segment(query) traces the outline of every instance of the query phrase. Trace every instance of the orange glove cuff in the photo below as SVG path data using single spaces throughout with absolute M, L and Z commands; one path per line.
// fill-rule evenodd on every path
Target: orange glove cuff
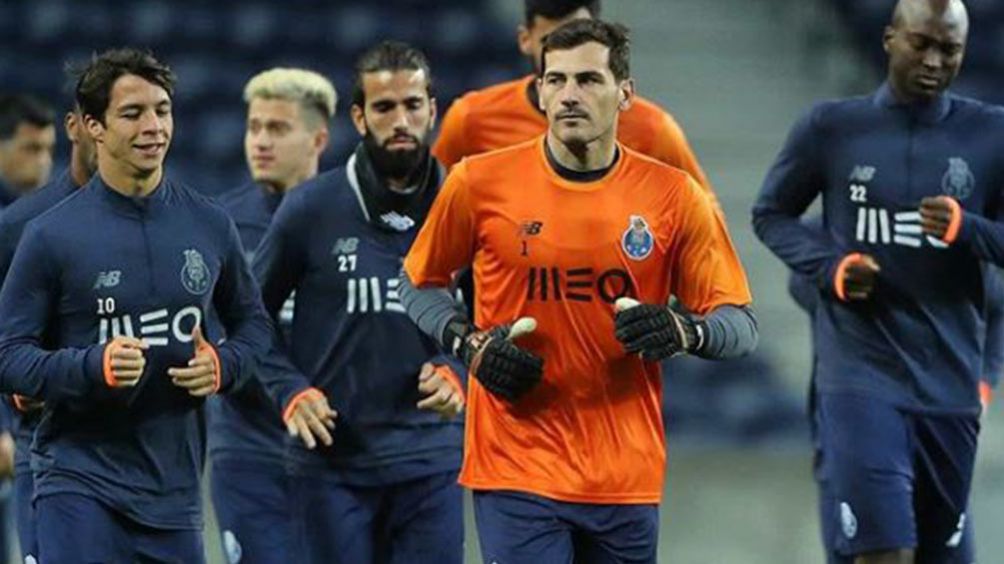
M 314 399 L 319 395 L 323 395 L 321 391 L 314 387 L 310 387 L 295 395 L 288 403 L 282 414 L 282 419 L 284 423 L 288 423 L 299 404 L 303 401 Z
M 446 380 L 454 389 L 456 393 L 460 396 L 462 400 L 466 403 L 466 395 L 462 384 L 459 377 L 449 365 L 435 365 L 434 373 Z
M 960 204 L 954 199 L 943 195 L 943 199 L 947 201 L 952 209 L 952 216 L 945 234 L 942 239 L 944 243 L 951 244 L 957 239 L 962 224 L 963 212 Z
M 839 263 L 835 273 L 833 282 L 836 296 L 842 301 L 847 301 L 844 283 L 844 276 L 848 267 L 853 263 L 861 259 L 862 255 L 859 253 L 852 253 L 845 256 Z

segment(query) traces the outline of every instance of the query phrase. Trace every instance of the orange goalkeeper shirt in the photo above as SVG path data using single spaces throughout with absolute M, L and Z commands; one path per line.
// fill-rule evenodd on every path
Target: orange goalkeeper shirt
M 448 169 L 459 162 L 462 158 L 514 145 L 534 138 L 546 132 L 548 125 L 547 118 L 528 100 L 527 87 L 536 78 L 532 75 L 468 93 L 454 101 L 444 117 L 438 138 L 432 152 Z M 619 115 L 618 140 L 629 148 L 687 172 L 703 186 L 715 201 L 710 185 L 691 148 L 682 129 L 672 116 L 647 99 L 636 96 L 631 107 Z
M 627 294 L 643 302 L 665 304 L 672 293 L 690 310 L 702 315 L 721 304 L 746 305 L 751 299 L 744 273 L 722 221 L 690 175 L 620 146 L 620 159 L 601 180 L 574 183 L 559 176 L 546 160 L 542 138 L 464 160 L 452 170 L 405 261 L 404 269 L 415 286 L 446 286 L 455 272 L 473 263 L 477 326 L 485 328 L 531 315 L 539 328 L 518 343 L 545 359 L 543 382 L 515 404 L 494 397 L 473 379 L 469 380 L 464 462 L 460 482 L 473 489 L 518 490 L 568 502 L 627 504 L 658 503 L 662 494 L 665 462 L 660 366 L 627 354 L 614 335 L 614 301 Z

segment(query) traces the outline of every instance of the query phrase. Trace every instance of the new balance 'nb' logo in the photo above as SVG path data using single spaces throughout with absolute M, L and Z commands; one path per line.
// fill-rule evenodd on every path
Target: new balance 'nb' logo
M 893 244 L 916 248 L 920 248 L 925 240 L 933 247 L 941 249 L 947 248 L 947 244 L 934 237 L 923 234 L 920 213 L 916 211 L 890 213 L 887 209 L 868 207 L 859 207 L 856 226 L 856 241 L 874 244 Z
M 94 290 L 105 288 L 112 288 L 119 285 L 121 277 L 121 270 L 112 270 L 110 271 L 101 271 L 98 275 L 93 287 Z

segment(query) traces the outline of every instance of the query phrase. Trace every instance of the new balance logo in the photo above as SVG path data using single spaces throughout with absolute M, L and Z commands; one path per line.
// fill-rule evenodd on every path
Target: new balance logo
M 920 215 L 918 211 L 900 212 L 892 214 L 884 208 L 859 207 L 856 228 L 856 241 L 874 244 L 895 244 L 915 248 L 920 248 L 926 240 L 932 247 L 940 249 L 947 248 L 947 244 L 931 236 L 923 234 Z
M 543 222 L 539 221 L 525 221 L 521 223 L 520 230 L 520 235 L 526 237 L 539 235 L 541 231 L 543 226 Z
M 110 271 L 101 271 L 98 276 L 93 286 L 94 290 L 105 288 L 112 288 L 119 285 L 121 278 L 121 270 L 112 270 Z
M 191 342 L 191 332 L 194 327 L 200 325 L 202 320 L 202 312 L 197 306 L 189 306 L 180 310 L 172 317 L 166 308 L 138 315 L 139 329 L 137 334 L 132 315 L 100 319 L 99 326 L 98 344 L 103 344 L 118 336 L 125 336 L 143 339 L 151 346 L 167 346 L 169 342 L 169 336 L 173 336 L 179 343 L 186 343 Z
M 872 166 L 856 165 L 849 176 L 849 181 L 860 183 L 867 183 L 872 181 L 876 172 L 876 168 Z
M 394 230 L 403 232 L 409 230 L 415 225 L 415 221 L 410 217 L 399 214 L 396 212 L 389 212 L 380 216 L 382 221 L 388 226 Z
M 331 252 L 334 255 L 339 255 L 356 253 L 358 249 L 359 239 L 355 237 L 350 237 L 346 238 L 339 238 L 334 245 Z
M 405 308 L 400 302 L 398 288 L 401 282 L 397 277 L 385 280 L 386 290 L 381 289 L 381 280 L 377 277 L 369 277 L 367 278 L 350 278 L 347 282 L 347 294 L 346 309 L 347 313 L 365 313 L 369 312 L 378 313 L 382 311 L 405 313 Z

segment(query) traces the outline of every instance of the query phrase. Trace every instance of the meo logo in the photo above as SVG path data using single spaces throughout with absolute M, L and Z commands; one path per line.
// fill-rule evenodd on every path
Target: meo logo
M 128 314 L 114 317 L 102 317 L 99 321 L 98 344 L 104 344 L 115 337 L 124 336 L 143 339 L 151 346 L 168 346 L 171 335 L 178 343 L 191 343 L 191 332 L 194 327 L 201 325 L 202 317 L 201 309 L 196 306 L 188 306 L 178 311 L 172 317 L 167 307 L 141 314 L 137 317 L 138 325 L 138 332 L 132 315 Z M 113 298 L 99 299 L 99 314 L 113 314 L 115 307 Z

